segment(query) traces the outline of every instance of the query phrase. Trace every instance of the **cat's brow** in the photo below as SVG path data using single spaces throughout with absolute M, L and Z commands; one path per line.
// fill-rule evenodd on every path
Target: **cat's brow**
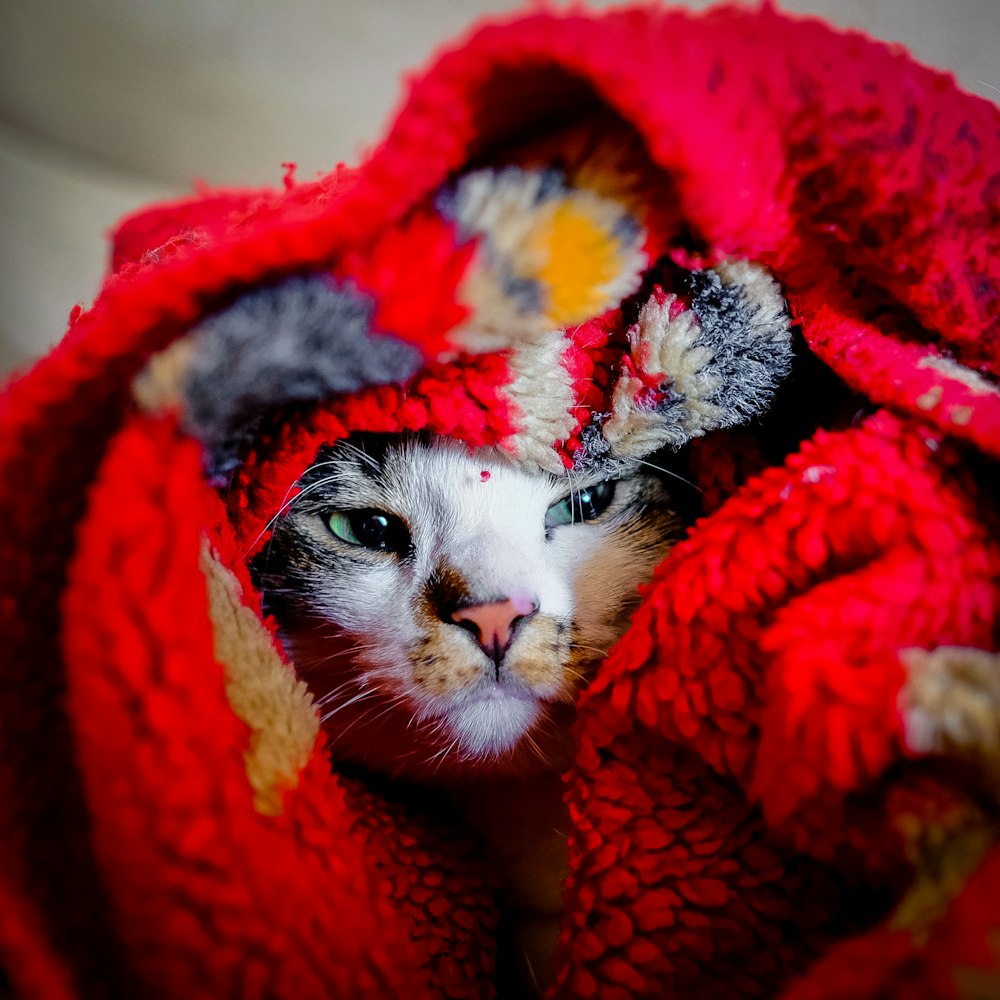
M 324 477 L 309 484 L 293 501 L 293 506 L 301 512 L 314 513 L 323 509 L 333 507 L 345 510 L 354 510 L 369 507 L 383 507 L 386 503 L 386 494 L 380 484 L 361 472 L 357 465 L 353 465 L 347 469 Z
M 340 441 L 331 448 L 321 450 L 316 460 L 299 479 L 299 485 L 312 491 L 318 489 L 318 495 L 313 496 L 309 507 L 333 504 L 357 507 L 376 502 L 381 498 L 381 492 L 373 489 L 374 484 L 381 481 L 385 471 L 380 462 L 361 448 L 348 441 Z
M 360 447 L 349 441 L 340 441 L 337 447 L 349 451 L 355 455 L 363 467 L 370 467 L 377 473 L 382 471 L 382 467 L 377 459 L 368 454 L 363 445 Z
M 323 469 L 342 468 L 353 469 L 358 467 L 358 463 L 350 459 L 342 459 L 332 458 L 324 461 L 318 461 L 311 465 L 300 478 L 300 485 L 309 485 L 310 481 L 319 470 Z

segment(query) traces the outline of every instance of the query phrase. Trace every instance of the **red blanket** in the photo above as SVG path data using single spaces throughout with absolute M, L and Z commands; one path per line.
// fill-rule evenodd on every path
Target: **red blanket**
M 419 78 L 383 142 L 361 166 L 279 191 L 220 191 L 138 213 L 117 231 L 114 274 L 50 355 L 8 387 L 0 404 L 0 618 L 5 650 L 0 678 L 0 962 L 20 998 L 169 997 L 492 996 L 495 905 L 473 841 L 400 787 L 331 771 L 312 706 L 263 622 L 244 566 L 318 442 L 355 430 L 427 429 L 568 464 L 629 447 L 654 412 L 656 443 L 686 445 L 705 514 L 659 569 L 634 621 L 580 704 L 577 759 L 568 776 L 571 866 L 554 995 L 568 997 L 982 997 L 1000 995 L 1000 848 L 996 839 L 1000 757 L 1000 545 L 995 494 L 1000 443 L 1000 113 L 897 50 L 766 9 L 704 15 L 641 7 L 600 15 L 543 13 L 477 31 Z M 669 326 L 692 310 L 709 326 L 699 287 L 734 261 L 754 261 L 774 275 L 788 300 L 799 346 L 788 388 L 729 401 L 697 428 L 679 373 L 651 363 L 637 296 Z M 471 222 L 460 179 L 476 173 L 499 186 L 504 162 L 551 161 L 560 144 L 594 132 L 630 141 L 640 180 L 614 203 L 641 206 L 643 236 L 569 195 L 555 207 L 570 255 L 592 229 L 604 240 L 595 256 L 529 275 L 545 307 L 504 285 L 501 237 Z M 364 340 L 333 344 L 334 371 L 297 370 L 258 400 L 244 386 L 216 407 L 220 365 L 203 370 L 205 412 L 179 412 L 170 372 L 184 366 L 192 328 L 223 336 L 229 308 L 252 316 L 260 289 L 294 290 L 315 275 L 334 276 L 338 309 L 363 306 Z M 571 405 L 552 416 L 517 388 L 534 370 L 525 360 L 553 328 L 565 338 L 554 365 Z M 749 382 L 743 345 L 720 374 L 741 392 Z M 285 405 L 282 423 L 249 423 L 256 403 Z

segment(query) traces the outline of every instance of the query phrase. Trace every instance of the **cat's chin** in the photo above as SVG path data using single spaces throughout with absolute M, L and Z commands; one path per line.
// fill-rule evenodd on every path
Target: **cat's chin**
M 542 699 L 525 689 L 494 683 L 444 703 L 416 705 L 403 698 L 388 696 L 383 700 L 351 699 L 333 709 L 336 725 L 330 727 L 328 749 L 334 761 L 357 764 L 383 774 L 412 781 L 435 784 L 485 776 L 512 776 L 562 772 L 572 761 L 571 727 L 576 714 L 572 703 Z
M 452 734 L 447 754 L 438 758 L 435 773 L 426 777 L 457 781 L 490 777 L 503 778 L 547 774 L 558 775 L 571 765 L 573 754 L 571 731 L 576 709 L 571 704 L 540 699 L 527 692 L 507 689 L 497 686 L 475 696 L 459 707 L 452 708 L 443 719 Z
M 494 685 L 467 699 L 446 714 L 447 726 L 457 741 L 455 752 L 458 757 L 478 762 L 500 761 L 507 756 L 538 722 L 542 715 L 542 707 L 537 697 L 498 685 Z

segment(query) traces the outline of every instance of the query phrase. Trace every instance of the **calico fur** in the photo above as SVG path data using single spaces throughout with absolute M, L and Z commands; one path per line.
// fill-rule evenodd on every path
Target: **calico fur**
M 617 479 L 609 506 L 593 519 L 546 527 L 547 512 L 574 494 L 578 497 L 602 480 L 601 474 L 559 476 L 522 467 L 496 448 L 473 451 L 459 442 L 430 438 L 364 437 L 323 448 L 298 483 L 299 491 L 253 566 L 266 611 L 277 619 L 288 653 L 320 703 L 334 754 L 386 772 L 419 778 L 467 772 L 512 773 L 561 767 L 569 751 L 567 732 L 577 694 L 626 626 L 641 585 L 667 552 L 678 526 L 662 481 L 639 465 Z M 538 610 L 515 621 L 509 650 L 496 663 L 457 618 L 461 608 L 498 602 L 513 596 Z M 402 524 L 406 541 L 398 551 L 379 551 L 338 538 L 328 525 L 333 512 L 378 510 Z

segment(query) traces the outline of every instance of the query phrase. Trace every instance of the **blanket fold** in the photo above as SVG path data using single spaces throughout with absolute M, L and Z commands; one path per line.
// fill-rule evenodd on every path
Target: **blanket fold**
M 531 15 L 479 27 L 414 80 L 384 139 L 359 167 L 274 190 L 209 192 L 137 212 L 116 229 L 112 270 L 92 307 L 74 310 L 64 341 L 0 397 L 0 626 L 7 650 L 0 674 L 0 962 L 18 997 L 493 997 L 498 985 L 496 888 L 475 843 L 432 793 L 331 763 L 315 705 L 262 612 L 248 570 L 320 445 L 356 432 L 426 431 L 505 449 L 519 462 L 559 474 L 663 456 L 692 480 L 699 515 L 645 589 L 635 619 L 580 700 L 574 764 L 566 775 L 571 869 L 550 997 L 979 997 L 1000 993 L 998 797 L 1000 793 L 1000 537 L 995 487 L 1000 457 L 1000 112 L 898 50 L 763 6 L 690 13 L 658 7 Z

